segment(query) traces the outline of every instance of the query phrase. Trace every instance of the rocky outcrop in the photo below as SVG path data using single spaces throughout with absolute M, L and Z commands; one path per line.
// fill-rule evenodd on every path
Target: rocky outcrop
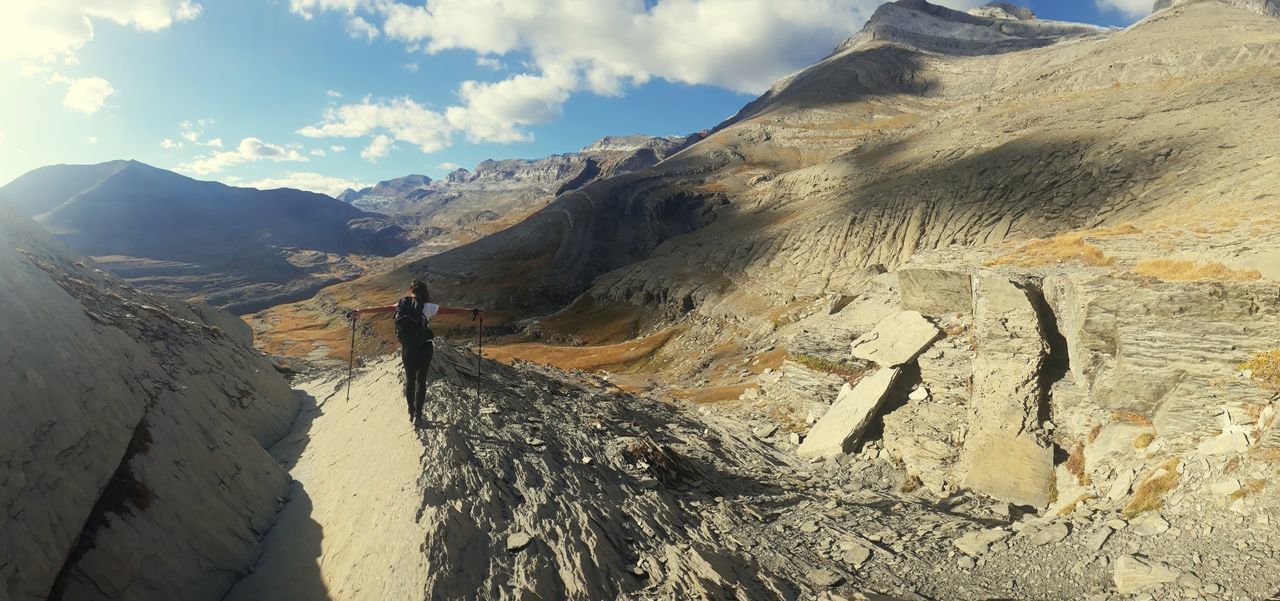
M 287 433 L 296 409 L 296 397 L 268 360 L 244 344 L 245 333 L 232 316 L 138 292 L 113 280 L 89 261 L 77 260 L 30 222 L 0 207 L 0 287 L 5 300 L 5 318 L 0 321 L 0 404 L 0 513 L 0 597 L 7 599 L 218 599 L 255 561 L 259 539 L 270 527 L 290 478 L 263 449 Z
M 1034 430 L 1038 429 L 1043 401 L 1042 372 L 1048 349 L 1037 311 L 1028 291 L 998 274 L 988 273 L 976 274 L 974 288 L 974 339 L 977 346 L 974 361 L 973 397 L 970 406 L 970 431 L 966 439 L 961 459 L 964 485 L 1011 503 L 1041 507 L 1047 506 L 1052 495 L 1054 461 L 1052 448 L 1037 438 Z

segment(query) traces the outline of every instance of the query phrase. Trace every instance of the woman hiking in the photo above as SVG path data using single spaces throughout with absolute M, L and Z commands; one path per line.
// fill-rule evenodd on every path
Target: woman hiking
M 416 423 L 421 414 L 425 401 L 427 373 L 434 352 L 433 342 L 434 334 L 428 324 L 434 315 L 471 314 L 473 319 L 483 316 L 483 311 L 477 308 L 467 309 L 444 307 L 431 302 L 429 291 L 425 283 L 415 279 L 410 283 L 409 294 L 393 305 L 378 307 L 353 309 L 347 313 L 347 318 L 353 321 L 361 314 L 394 313 L 395 331 L 402 348 L 402 357 L 405 374 L 405 392 L 410 421 Z

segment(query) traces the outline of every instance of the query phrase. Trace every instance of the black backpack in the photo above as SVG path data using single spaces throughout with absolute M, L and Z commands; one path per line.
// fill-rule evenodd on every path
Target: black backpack
M 432 330 L 424 324 L 422 319 L 423 311 L 423 304 L 418 302 L 416 298 L 407 295 L 398 302 L 394 316 L 394 322 L 396 335 L 401 345 L 407 348 L 415 348 L 431 341 L 434 337 Z

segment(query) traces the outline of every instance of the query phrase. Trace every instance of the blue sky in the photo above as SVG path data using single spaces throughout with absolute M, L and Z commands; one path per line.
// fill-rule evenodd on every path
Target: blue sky
M 606 134 L 683 134 L 710 127 L 738 110 L 779 76 L 813 62 L 858 29 L 878 3 L 871 0 L 517 0 L 332 0 L 100 0 L 90 9 L 68 0 L 19 0 L 0 11 L 0 184 L 40 165 L 132 158 L 200 178 L 244 185 L 288 185 L 335 193 L 344 186 L 420 172 L 438 178 L 456 165 L 470 168 L 485 158 L 534 157 L 575 150 Z M 1149 8 L 1150 0 L 1043 0 L 1024 2 L 1042 17 L 1124 27 Z M 944 4 L 964 8 L 977 0 L 950 0 Z

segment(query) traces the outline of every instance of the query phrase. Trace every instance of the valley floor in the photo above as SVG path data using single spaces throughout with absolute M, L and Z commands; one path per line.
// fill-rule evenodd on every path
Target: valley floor
M 1066 518 L 1038 517 L 964 493 L 940 500 L 913 492 L 903 473 L 875 443 L 841 459 L 807 464 L 784 437 L 752 432 L 743 422 L 682 401 L 672 403 L 625 393 L 596 376 L 519 363 L 509 366 L 486 361 L 477 400 L 474 355 L 442 345 L 433 368 L 427 423 L 415 433 L 404 413 L 398 362 L 386 357 L 359 371 L 347 401 L 344 373 L 328 372 L 298 386 L 306 401 L 292 432 L 272 450 L 296 478 L 290 498 L 268 536 L 256 568 L 227 599 L 668 599 L 672 598 L 805 599 L 1071 599 L 1172 598 L 1261 599 L 1280 589 L 1280 575 L 1268 570 L 1280 557 L 1267 524 L 1280 517 L 1270 506 L 1247 517 L 1199 508 L 1189 503 L 1130 521 L 1112 512 L 1078 510 Z M 1116 592 L 1116 572 L 1124 572 L 1126 583 L 1145 582 L 1138 595 Z

